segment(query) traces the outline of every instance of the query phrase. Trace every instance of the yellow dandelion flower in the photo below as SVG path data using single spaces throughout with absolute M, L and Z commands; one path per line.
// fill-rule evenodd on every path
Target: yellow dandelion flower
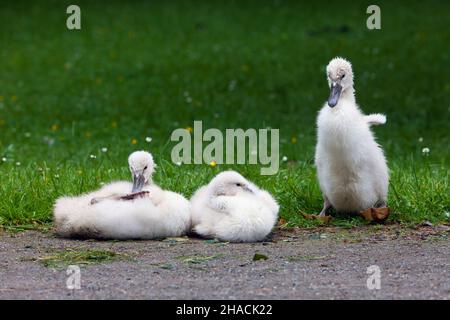
M 116 121 L 114 121 L 111 123 L 111 127 L 113 128 L 117 128 L 118 125 Z
M 85 133 L 85 137 L 87 138 L 91 138 L 92 137 L 92 133 L 88 131 L 88 132 Z
M 217 165 L 216 161 L 212 160 L 214 161 L 211 161 L 209 165 L 212 167 L 216 167 Z
M 137 139 L 133 138 L 131 141 L 131 144 L 136 145 L 138 143 Z
M 1 103 L 4 99 L 4 97 L 2 96 L 0 96 L 0 101 Z
M 11 97 L 11 101 L 14 102 L 18 101 L 17 100 L 17 96 L 15 95 L 14 95 Z
M 96 84 L 98 85 L 102 84 L 103 81 L 101 77 L 97 77 L 95 81 Z
M 6 123 L 4 119 L 0 119 L 0 126 L 6 125 L 4 124 Z
M 294 144 L 298 143 L 297 142 L 297 138 L 293 136 L 291 139 L 291 143 Z
M 59 129 L 59 125 L 57 124 L 53 124 L 51 128 L 52 131 L 57 131 Z
M 186 130 L 190 132 L 188 133 L 192 133 L 193 132 L 193 128 L 189 126 L 190 127 L 186 127 Z

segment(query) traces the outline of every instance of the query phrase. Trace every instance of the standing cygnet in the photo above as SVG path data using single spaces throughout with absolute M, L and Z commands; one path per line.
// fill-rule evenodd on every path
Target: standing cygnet
M 370 129 L 371 125 L 383 124 L 387 121 L 384 115 L 378 114 L 364 115 L 355 102 L 353 83 L 353 74 L 351 65 L 347 60 L 340 58 L 335 58 L 327 65 L 327 77 L 331 92 L 328 102 L 320 111 L 317 119 L 318 135 L 315 158 L 319 183 L 323 194 L 324 205 L 320 215 L 324 216 L 331 207 L 342 212 L 358 212 L 373 207 L 386 207 L 389 180 L 388 169 L 382 149 L 376 142 Z
M 57 233 L 65 237 L 111 239 L 152 239 L 185 235 L 190 228 L 190 203 L 182 195 L 169 191 L 163 190 L 152 183 L 151 176 L 154 171 L 154 164 L 151 155 L 145 152 L 135 152 L 129 158 L 130 169 L 133 174 L 133 184 L 126 182 L 118 182 L 110 184 L 95 192 L 77 197 L 63 197 L 57 200 L 54 209 L 54 221 Z
M 276 222 L 279 209 L 278 204 L 268 192 L 260 189 L 252 183 L 248 181 L 238 173 L 233 171 L 227 171 L 218 174 L 209 184 L 200 188 L 193 196 L 191 200 L 193 231 L 202 236 L 214 238 L 225 241 L 240 242 L 248 242 L 261 241 L 270 233 Z

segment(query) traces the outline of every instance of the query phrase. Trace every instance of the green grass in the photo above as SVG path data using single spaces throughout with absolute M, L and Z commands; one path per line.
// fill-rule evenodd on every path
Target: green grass
M 179 256 L 175 258 L 185 263 L 188 264 L 202 264 L 207 262 L 211 260 L 219 258 L 223 256 L 222 254 L 215 254 L 217 255 L 205 256 L 200 255 L 190 256 Z
M 266 255 L 259 253 L 255 253 L 252 259 L 252 261 L 268 260 L 269 259 Z
M 290 262 L 307 261 L 321 260 L 324 259 L 328 258 L 328 256 L 305 256 L 297 255 L 295 256 L 291 256 L 287 257 L 287 260 Z
M 321 209 L 322 203 L 313 162 L 315 139 L 315 116 L 328 95 L 324 67 L 333 56 L 342 55 L 353 62 L 358 101 L 365 113 L 382 112 L 388 115 L 388 124 L 374 129 L 387 154 L 391 171 L 389 203 L 393 210 L 392 220 L 410 223 L 426 220 L 434 222 L 446 220 L 449 209 L 449 100 L 450 92 L 448 43 L 449 38 L 450 3 L 443 1 L 378 1 L 382 11 L 382 31 L 368 31 L 365 26 L 367 3 L 350 1 L 302 3 L 291 1 L 236 1 L 232 2 L 182 1 L 169 4 L 160 1 L 78 1 L 82 14 L 82 31 L 68 31 L 65 26 L 65 10 L 71 1 L 15 1 L 2 5 L 0 19 L 8 22 L 0 29 L 0 157 L 6 157 L 6 162 L 0 161 L 0 225 L 12 227 L 19 225 L 32 226 L 50 222 L 52 205 L 57 197 L 67 194 L 77 194 L 98 188 L 102 182 L 130 178 L 126 162 L 129 153 L 139 148 L 153 152 L 158 165 L 155 181 L 163 187 L 190 195 L 220 171 L 231 168 L 239 171 L 259 185 L 273 193 L 281 205 L 281 216 L 293 225 L 314 226 L 316 222 L 303 219 L 299 212 L 315 213 Z M 203 128 L 280 128 L 280 155 L 288 158 L 276 176 L 261 176 L 257 165 L 242 166 L 174 165 L 170 160 L 170 134 L 175 128 L 193 126 L 193 120 L 203 120 Z M 363 223 L 360 219 L 339 215 L 332 223 L 345 226 Z M 421 154 L 424 147 L 430 148 L 429 157 Z M 145 142 L 146 136 L 152 137 L 152 143 Z M 102 154 L 101 147 L 108 147 L 108 152 Z
M 104 263 L 114 261 L 124 257 L 114 252 L 106 250 L 90 249 L 85 250 L 67 250 L 59 252 L 49 255 L 41 257 L 36 258 L 32 259 L 41 263 L 47 267 L 54 268 L 65 267 L 69 265 L 87 265 Z

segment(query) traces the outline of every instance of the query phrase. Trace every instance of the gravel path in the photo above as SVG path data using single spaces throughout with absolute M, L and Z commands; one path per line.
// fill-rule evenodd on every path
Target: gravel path
M 318 299 L 450 299 L 450 248 L 448 226 L 407 228 L 394 225 L 382 227 L 371 226 L 348 229 L 331 228 L 277 230 L 270 241 L 251 244 L 232 244 L 188 238 L 167 239 L 163 241 L 85 241 L 61 239 L 49 233 L 30 231 L 15 234 L 0 232 L 0 299 Z M 44 262 L 61 252 L 84 252 L 89 249 L 106 250 L 118 253 L 118 259 L 91 264 L 80 264 L 81 276 L 81 290 L 66 289 L 66 265 L 46 266 Z M 381 289 L 372 291 L 367 288 L 367 267 L 377 265 L 381 272 Z M 256 252 L 269 259 L 253 261 Z

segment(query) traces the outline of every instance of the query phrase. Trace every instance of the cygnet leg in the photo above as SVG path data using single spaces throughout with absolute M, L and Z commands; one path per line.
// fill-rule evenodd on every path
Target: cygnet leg
M 134 193 L 128 195 L 122 196 L 118 199 L 123 200 L 132 200 L 138 198 L 142 198 L 148 196 L 150 194 L 149 191 L 142 191 Z
M 324 201 L 323 208 L 319 215 L 320 216 L 326 216 L 326 215 L 328 212 L 332 207 L 331 203 L 329 201 L 325 195 L 324 197 Z
M 95 197 L 91 199 L 90 204 L 92 205 L 100 202 L 107 199 L 117 199 L 118 195 L 116 194 L 111 195 L 102 197 Z
M 374 208 L 386 208 L 387 206 L 387 205 L 386 201 L 382 200 L 379 200 L 374 206 Z

